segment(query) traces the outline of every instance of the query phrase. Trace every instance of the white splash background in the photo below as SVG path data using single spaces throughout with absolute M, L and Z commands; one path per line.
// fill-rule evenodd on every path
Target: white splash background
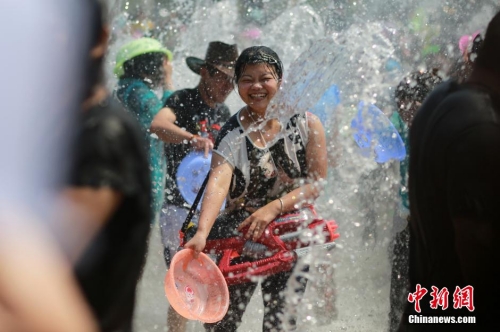
M 483 29 L 498 8 L 490 1 L 463 0 L 452 6 L 445 1 L 364 0 L 314 1 L 176 0 L 157 2 L 151 0 L 137 1 L 113 0 L 111 4 L 113 23 L 113 37 L 108 59 L 109 73 L 114 64 L 113 59 L 119 46 L 143 33 L 157 37 L 174 52 L 174 85 L 179 89 L 196 86 L 200 78 L 186 67 L 185 58 L 192 55 L 203 59 L 208 42 L 215 40 L 238 44 L 239 50 L 252 45 L 265 45 L 275 50 L 284 62 L 285 80 L 282 90 L 274 101 L 280 111 L 276 116 L 282 120 L 294 112 L 303 112 L 313 107 L 324 92 L 333 84 L 339 87 L 341 102 L 337 107 L 327 107 L 328 116 L 325 122 L 329 145 L 329 155 L 338 165 L 329 169 L 327 185 L 316 206 L 322 217 L 337 220 L 341 237 L 337 242 L 337 247 L 330 251 L 314 250 L 301 260 L 301 264 L 311 264 L 306 295 L 298 301 L 292 297 L 290 303 L 298 313 L 299 323 L 298 331 L 386 331 L 388 326 L 390 272 L 389 252 L 392 235 L 392 220 L 396 205 L 399 176 L 397 161 L 378 165 L 372 158 L 363 157 L 353 139 L 350 124 L 360 100 L 375 104 L 388 116 L 395 110 L 392 101 L 395 86 L 409 71 L 436 63 L 445 69 L 458 54 L 457 42 L 460 35 Z M 158 229 L 154 228 L 151 240 L 148 260 L 140 286 L 135 322 L 137 331 L 166 331 L 166 315 L 168 304 L 164 294 L 163 281 L 166 270 Z M 240 332 L 261 330 L 263 309 L 260 293 L 256 292 L 245 314 Z M 441 57 L 436 55 L 430 60 L 421 54 L 424 46 L 439 44 Z M 237 94 L 233 92 L 226 102 L 234 114 L 243 104 Z M 189 322 L 188 331 L 204 331 L 199 322 Z M 370 213 L 377 221 L 371 226 L 366 222 Z M 117 80 L 110 75 L 109 84 L 112 88 Z M 390 69 L 389 61 L 400 65 Z

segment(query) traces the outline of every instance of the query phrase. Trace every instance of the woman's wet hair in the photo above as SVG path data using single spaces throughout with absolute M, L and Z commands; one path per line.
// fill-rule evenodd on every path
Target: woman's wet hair
M 137 56 L 127 61 L 123 64 L 124 72 L 123 78 L 130 78 L 149 79 L 154 87 L 162 83 L 165 74 L 163 67 L 163 62 L 165 58 L 165 54 L 158 52 L 154 52 L 152 53 L 148 53 Z
M 283 78 L 283 66 L 281 61 L 278 55 L 271 49 L 265 46 L 254 46 L 246 49 L 242 51 L 235 64 L 235 73 L 234 80 L 236 84 L 241 77 L 247 65 L 258 64 L 266 64 L 272 67 L 276 76 L 275 78 L 279 81 Z

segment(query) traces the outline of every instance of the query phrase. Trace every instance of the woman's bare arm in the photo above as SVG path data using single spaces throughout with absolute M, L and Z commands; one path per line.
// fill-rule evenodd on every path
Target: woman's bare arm
M 222 157 L 214 152 L 212 159 L 211 171 L 203 199 L 200 214 L 198 228 L 196 234 L 184 247 L 193 249 L 197 253 L 202 251 L 205 246 L 207 238 L 224 201 L 228 193 L 230 182 L 232 177 L 233 169 L 231 165 Z
M 90 332 L 97 331 L 97 326 L 74 278 L 72 268 L 58 248 L 46 229 L 46 225 L 23 212 L 13 211 L 9 213 L 4 210 L 0 214 L 0 331 L 64 332 L 68 331 L 81 332 Z

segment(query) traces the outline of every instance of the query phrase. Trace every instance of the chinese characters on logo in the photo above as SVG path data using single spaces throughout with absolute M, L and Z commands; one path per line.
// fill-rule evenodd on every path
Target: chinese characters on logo
M 467 308 L 470 312 L 475 311 L 473 295 L 473 287 L 469 285 L 462 288 L 456 286 L 455 290 L 453 293 L 453 308 L 456 309 Z M 431 309 L 438 309 L 440 306 L 443 311 L 447 309 L 449 305 L 448 300 L 450 294 L 446 286 L 441 289 L 432 285 L 430 294 L 432 298 L 430 305 Z M 408 294 L 408 301 L 414 304 L 415 311 L 419 313 L 421 312 L 420 302 L 428 292 L 427 289 L 418 284 L 416 286 L 416 292 Z
M 473 287 L 469 285 L 463 288 L 459 288 L 457 285 L 453 295 L 453 299 L 454 303 L 453 307 L 454 309 L 458 309 L 464 307 L 466 307 L 470 312 L 474 311 L 475 308 L 473 302 Z
M 416 312 L 420 313 L 421 311 L 420 305 L 420 301 L 424 296 L 427 292 L 427 290 L 426 288 L 422 288 L 420 284 L 417 284 L 416 287 L 416 292 L 414 293 L 409 293 L 408 297 L 408 301 L 411 303 L 414 303 L 415 309 Z

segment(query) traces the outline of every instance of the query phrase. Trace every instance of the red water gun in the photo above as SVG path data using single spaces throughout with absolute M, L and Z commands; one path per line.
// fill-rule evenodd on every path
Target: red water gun
M 326 220 L 319 218 L 313 208 L 309 207 L 309 213 L 300 210 L 280 216 L 270 223 L 261 237 L 254 242 L 244 238 L 243 234 L 245 234 L 248 228 L 242 230 L 242 234 L 228 238 L 214 239 L 207 239 L 204 252 L 217 258 L 217 263 L 228 285 L 238 284 L 256 280 L 255 278 L 288 271 L 293 267 L 298 257 L 308 251 L 315 245 L 326 247 L 334 247 L 333 241 L 340 236 L 336 232 L 338 225 L 332 220 Z M 187 242 L 185 232 L 181 231 L 181 247 Z M 304 240 L 304 232 L 312 233 L 306 238 L 313 240 Z

